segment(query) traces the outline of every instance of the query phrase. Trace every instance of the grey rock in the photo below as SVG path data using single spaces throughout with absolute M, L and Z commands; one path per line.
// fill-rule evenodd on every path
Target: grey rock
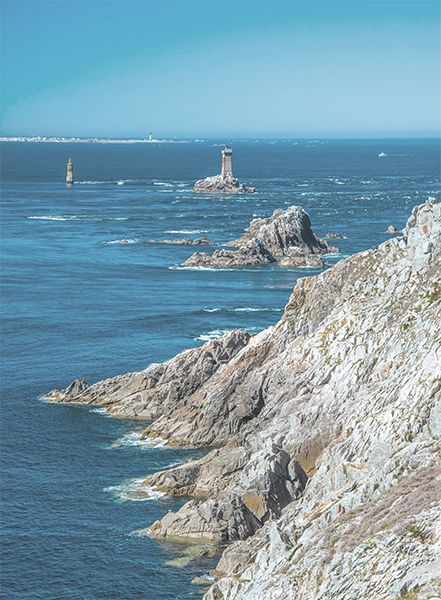
M 242 184 L 238 180 L 238 179 L 232 176 L 228 176 L 216 175 L 217 176 L 208 177 L 204 179 L 196 181 L 196 182 L 192 190 L 197 193 L 208 194 L 233 194 L 254 193 L 256 188 Z
M 441 472 L 440 419 L 441 387 L 441 204 L 430 200 L 414 209 L 401 236 L 389 239 L 378 247 L 352 256 L 316 276 L 298 280 L 279 323 L 247 340 L 236 333 L 217 340 L 219 346 L 203 346 L 140 373 L 128 374 L 84 389 L 84 383 L 76 383 L 70 391 L 52 393 L 59 399 L 109 402 L 116 414 L 131 416 L 140 409 L 136 395 L 147 388 L 144 415 L 167 399 L 144 434 L 160 436 L 172 443 L 218 446 L 201 459 L 150 476 L 145 482 L 173 495 L 186 494 L 193 496 L 178 512 L 169 513 L 151 526 L 150 533 L 161 538 L 221 543 L 232 542 L 224 552 L 214 573 L 219 578 L 206 593 L 205 600 L 330 600 L 380 600 L 413 594 L 421 598 L 438 597 L 441 537 Z M 147 371 L 156 383 L 140 384 Z M 202 378 L 198 373 L 203 364 L 209 365 Z
M 76 380 L 64 390 L 53 390 L 46 395 L 47 401 L 81 403 L 105 406 L 111 415 L 129 418 L 153 419 L 178 409 L 181 403 L 184 412 L 191 397 L 217 370 L 221 371 L 233 356 L 248 344 L 250 337 L 245 331 L 232 331 L 217 339 L 208 342 L 201 347 L 185 351 L 165 363 L 153 364 L 142 371 L 120 375 L 88 386 L 83 380 Z
M 233 268 L 248 266 L 257 266 L 275 263 L 283 267 L 322 267 L 326 264 L 320 256 L 330 252 L 338 252 L 337 248 L 328 246 L 326 242 L 320 239 L 313 233 L 309 216 L 301 207 L 293 206 L 285 210 L 276 210 L 270 217 L 254 219 L 241 238 L 230 242 L 226 245 L 237 247 L 237 250 L 219 249 L 212 254 L 204 253 L 195 253 L 183 264 L 192 267 Z

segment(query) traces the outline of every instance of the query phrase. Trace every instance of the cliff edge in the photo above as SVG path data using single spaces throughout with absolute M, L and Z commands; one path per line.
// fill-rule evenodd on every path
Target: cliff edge
M 206 600 L 280 600 L 433 598 L 440 596 L 441 548 L 441 327 L 441 205 L 431 200 L 414 208 L 401 237 L 394 238 L 373 249 L 352 256 L 317 276 L 302 278 L 295 287 L 279 323 L 253 337 L 235 331 L 201 347 L 186 351 L 170 361 L 89 386 L 79 379 L 64 391 L 50 392 L 49 400 L 102 404 L 118 416 L 154 418 L 144 435 L 165 438 L 169 444 L 220 445 L 201 459 L 153 475 L 145 482 L 170 494 L 194 496 L 175 513 L 169 513 L 150 527 L 151 535 L 172 539 L 191 539 L 219 543 L 232 542 L 223 553 L 215 572 L 217 580 L 206 593 Z

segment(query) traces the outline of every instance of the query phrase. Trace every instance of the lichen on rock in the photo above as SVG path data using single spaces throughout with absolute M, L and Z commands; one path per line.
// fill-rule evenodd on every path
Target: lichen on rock
M 285 210 L 278 209 L 270 216 L 266 218 L 258 218 L 251 221 L 250 225 L 239 239 L 227 243 L 226 246 L 235 246 L 236 250 L 220 249 L 211 254 L 204 252 L 196 252 L 184 262 L 185 266 L 195 267 L 230 268 L 276 264 L 282 267 L 307 267 L 318 268 L 323 267 L 325 263 L 321 255 L 338 252 L 337 248 L 328 246 L 326 242 L 318 238 L 312 231 L 309 215 L 299 206 L 292 206 Z
M 279 323 L 252 337 L 237 331 L 139 373 L 126 374 L 88 387 L 81 379 L 62 392 L 52 392 L 52 401 L 78 401 L 104 404 L 120 417 L 141 415 L 153 419 L 145 434 L 159 436 L 173 443 L 216 446 L 203 458 L 150 476 L 146 483 L 171 494 L 193 496 L 175 513 L 169 513 L 150 527 L 152 535 L 170 539 L 190 539 L 213 543 L 231 543 L 225 550 L 213 574 L 218 578 L 205 595 L 206 600 L 347 600 L 439 597 L 441 554 L 441 470 L 441 303 L 440 292 L 441 252 L 441 205 L 431 200 L 414 208 L 401 237 L 391 238 L 378 247 L 352 256 L 316 276 L 299 279 Z

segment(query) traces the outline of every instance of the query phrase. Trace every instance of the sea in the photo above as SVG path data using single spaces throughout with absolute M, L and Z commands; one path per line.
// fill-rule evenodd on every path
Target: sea
M 388 225 L 403 228 L 413 206 L 440 195 L 440 149 L 438 140 L 211 140 L 176 143 L 127 144 L 59 143 L 2 143 L 1 148 L 1 482 L 1 598 L 6 600 L 200 600 L 206 588 L 191 581 L 207 574 L 216 564 L 217 556 L 198 557 L 195 547 L 153 540 L 145 532 L 149 524 L 181 506 L 187 499 L 171 499 L 139 485 L 146 475 L 203 455 L 206 448 L 169 448 L 158 440 L 140 441 L 142 423 L 110 418 L 97 408 L 47 404 L 41 398 L 49 390 L 65 387 L 78 376 L 90 383 L 123 372 L 140 370 L 238 327 L 255 333 L 277 322 L 298 278 L 320 273 L 318 269 L 245 268 L 237 270 L 207 270 L 182 268 L 181 264 L 194 250 L 213 249 L 160 243 L 162 239 L 207 237 L 218 245 L 238 237 L 253 218 L 268 216 L 276 209 L 299 204 L 309 213 L 314 231 L 321 237 L 332 231 L 344 237 L 331 241 L 340 251 L 326 258 L 330 264 L 386 241 Z M 220 151 L 225 141 L 232 145 L 235 176 L 256 187 L 256 193 L 247 195 L 203 196 L 192 193 L 193 181 L 220 172 Z M 76 185 L 65 185 L 66 162 L 72 158 Z

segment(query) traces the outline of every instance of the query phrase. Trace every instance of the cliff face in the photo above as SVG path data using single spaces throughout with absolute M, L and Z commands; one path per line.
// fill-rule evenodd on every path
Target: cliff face
M 129 374 L 90 386 L 79 380 L 64 392 L 51 392 L 51 400 L 102 403 L 121 416 L 144 416 L 156 419 L 146 430 L 146 435 L 163 437 L 175 444 L 224 444 L 201 459 L 149 477 L 148 483 L 171 494 L 195 495 L 176 513 L 170 513 L 150 527 L 152 535 L 233 543 L 224 552 L 215 573 L 219 578 L 206 594 L 207 600 L 372 599 L 438 597 L 440 593 L 441 551 L 441 478 L 440 455 L 441 421 L 441 205 L 430 201 L 414 209 L 401 238 L 390 239 L 378 248 L 354 255 L 315 277 L 302 278 L 295 287 L 279 324 L 253 337 L 236 332 L 139 373 Z

